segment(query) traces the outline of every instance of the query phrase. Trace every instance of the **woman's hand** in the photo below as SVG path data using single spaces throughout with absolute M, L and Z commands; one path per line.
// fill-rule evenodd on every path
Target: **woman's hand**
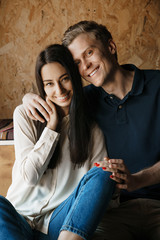
M 47 127 L 51 129 L 52 130 L 56 130 L 57 126 L 59 121 L 57 111 L 55 106 L 53 102 L 47 97 L 46 96 L 46 101 L 49 107 L 50 107 L 52 111 L 53 112 L 49 114 L 49 120 L 47 122 Z
M 45 122 L 45 118 L 47 122 L 48 121 L 51 113 L 52 113 L 52 109 L 50 107 L 47 103 L 47 102 L 42 99 L 39 95 L 32 93 L 27 93 L 23 98 L 22 100 L 23 104 L 24 107 L 28 116 L 29 117 L 33 120 L 37 121 L 37 120 L 43 123 Z M 41 117 L 38 112 L 39 112 L 43 115 Z

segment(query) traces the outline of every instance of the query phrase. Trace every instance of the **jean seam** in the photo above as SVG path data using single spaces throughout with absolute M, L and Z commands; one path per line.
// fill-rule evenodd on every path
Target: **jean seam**
M 73 193 L 68 197 L 69 198 L 65 200 L 65 201 L 59 210 L 58 212 L 57 210 L 57 212 L 53 218 L 51 218 L 50 222 L 53 220 L 62 209 L 66 204 L 72 196 L 73 194 Z M 89 173 L 87 172 L 85 177 L 84 178 L 84 184 L 88 181 L 89 177 L 88 178 Z M 80 190 L 80 194 L 82 190 L 83 190 L 84 186 L 83 184 L 81 191 Z M 56 210 L 56 209 L 55 208 L 55 210 Z
M 70 231 L 77 234 L 82 237 L 86 239 L 84 240 L 87 240 L 88 235 L 84 232 L 72 226 L 65 224 L 65 226 L 64 224 L 60 230 L 60 232 L 64 230 L 69 231 Z
M 86 233 L 80 230 L 69 225 L 69 224 L 74 213 L 75 209 L 77 206 L 79 202 L 79 200 L 83 191 L 85 187 L 85 185 L 89 178 L 88 175 L 88 173 L 87 173 L 84 179 L 84 183 L 79 193 L 77 198 L 76 199 L 75 204 L 74 202 L 74 207 L 71 212 L 70 215 L 70 216 L 64 226 L 63 224 L 61 229 L 59 230 L 61 231 L 64 227 L 65 225 L 68 229 L 68 227 L 71 229 L 75 229 L 80 233 L 82 233 L 86 238 L 87 234 Z

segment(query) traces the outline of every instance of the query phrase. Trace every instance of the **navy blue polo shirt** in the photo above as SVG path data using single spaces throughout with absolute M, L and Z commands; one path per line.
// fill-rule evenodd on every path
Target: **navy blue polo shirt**
M 123 159 L 130 172 L 134 173 L 151 166 L 160 160 L 160 70 L 141 70 L 132 65 L 123 65 L 122 67 L 135 72 L 133 84 L 131 91 L 121 100 L 115 96 L 104 91 L 103 88 L 90 85 L 84 88 L 87 103 L 90 114 L 98 124 L 102 130 L 104 134 L 109 157 L 112 158 L 118 158 Z M 134 198 L 147 198 L 160 199 L 160 184 L 158 184 L 153 186 L 147 187 L 130 193 L 125 190 L 122 191 L 121 197 L 122 201 Z

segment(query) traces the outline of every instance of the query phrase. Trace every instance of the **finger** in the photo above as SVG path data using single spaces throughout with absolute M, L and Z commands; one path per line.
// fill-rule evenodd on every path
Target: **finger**
M 46 101 L 49 106 L 52 110 L 52 113 L 56 111 L 56 107 L 54 103 L 47 97 L 46 96 Z
M 97 162 L 94 164 L 95 166 L 99 167 L 103 167 L 105 168 L 103 169 L 108 168 L 109 165 L 107 161 L 103 160 L 104 161 Z
M 118 183 L 121 183 L 122 181 L 122 180 L 114 176 L 112 175 L 114 174 L 110 175 L 110 178 Z
M 124 173 L 114 172 L 112 174 L 115 178 L 120 179 L 121 182 L 122 180 L 125 181 L 127 180 L 127 174 Z
M 118 184 L 120 183 L 116 184 L 116 187 L 119 189 L 127 189 L 128 185 L 127 187 L 127 184 Z
M 30 110 L 31 112 L 37 119 L 38 120 L 42 122 L 43 120 L 43 123 L 45 118 L 48 122 L 49 118 L 49 113 L 47 112 L 46 111 L 40 103 L 34 102 L 33 106 L 34 107 L 30 106 Z M 43 116 L 40 116 L 41 115 Z
M 124 164 L 109 164 L 109 167 L 112 169 L 116 169 L 122 171 L 126 171 L 126 168 Z
M 109 163 L 114 164 L 112 163 L 119 164 L 124 164 L 124 163 L 123 159 L 109 159 L 109 161 L 108 159 Z
M 50 118 L 50 116 L 48 115 L 52 114 L 52 109 L 45 100 L 44 100 L 39 96 L 37 95 L 33 102 L 32 103 L 33 107 L 38 110 L 36 113 L 36 111 L 32 109 L 32 113 L 34 113 L 38 120 L 41 121 L 42 121 L 43 118 L 47 120 L 48 122 Z M 41 115 L 43 116 L 40 116 Z
M 32 114 L 30 111 L 31 110 L 25 109 L 26 112 L 29 118 L 31 118 L 33 120 L 37 121 L 37 120 Z
M 34 118 L 37 122 L 38 121 L 42 122 L 43 124 L 45 121 L 46 120 L 42 117 L 41 117 L 39 112 L 34 108 L 31 110 L 30 111 L 31 115 L 33 116 L 32 118 L 32 120 L 34 116 Z M 29 115 L 29 117 L 30 117 L 30 116 Z
M 111 168 L 116 168 L 122 171 L 125 171 L 126 167 L 124 163 L 123 159 L 109 159 L 108 161 L 111 165 L 108 166 Z
M 107 161 L 108 162 L 110 158 L 108 157 L 104 157 L 104 161 Z
M 117 172 L 117 169 L 113 169 L 108 167 L 108 163 L 106 161 L 103 161 L 99 162 L 93 163 L 95 164 L 93 165 L 99 168 L 101 168 L 105 171 L 112 172 Z
M 37 102 L 37 104 L 38 104 L 36 108 L 38 109 L 40 103 L 40 106 L 44 107 L 43 108 L 43 110 L 44 108 L 47 113 L 52 113 L 52 110 L 45 100 L 43 99 L 38 95 L 35 97 L 35 102 Z

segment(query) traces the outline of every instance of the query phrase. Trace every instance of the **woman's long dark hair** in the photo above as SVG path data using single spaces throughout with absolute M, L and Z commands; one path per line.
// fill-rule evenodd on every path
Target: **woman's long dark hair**
M 62 45 L 54 44 L 49 46 L 43 51 L 39 55 L 37 59 L 35 72 L 37 85 L 40 95 L 45 100 L 45 95 L 44 87 L 41 75 L 41 70 L 44 65 L 48 63 L 57 62 L 61 64 L 66 70 L 72 83 L 73 91 L 73 95 L 69 111 L 70 117 L 70 122 L 68 134 L 69 139 L 70 153 L 71 160 L 74 164 L 79 166 L 78 167 L 82 166 L 90 155 L 90 149 L 91 129 L 93 125 L 91 120 L 88 115 L 86 109 L 86 105 L 84 99 L 81 77 L 79 73 L 78 68 L 74 62 L 73 58 L 70 52 L 67 48 Z M 58 166 L 58 162 L 54 161 L 52 165 L 54 167 Z M 41 126 L 41 132 L 44 127 L 45 126 Z

